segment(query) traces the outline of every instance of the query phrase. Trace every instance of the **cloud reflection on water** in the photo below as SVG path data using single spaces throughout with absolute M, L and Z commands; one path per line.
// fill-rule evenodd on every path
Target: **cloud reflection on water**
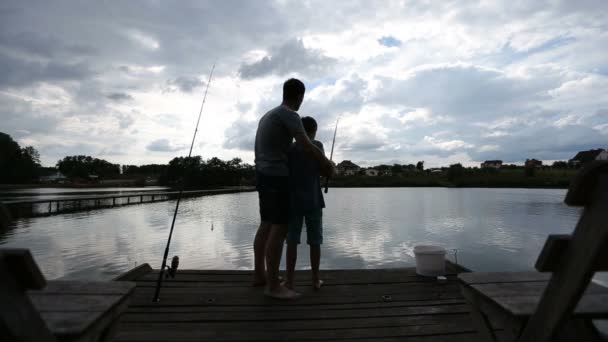
M 580 212 L 562 204 L 565 190 L 406 188 L 393 189 L 331 189 L 326 199 L 328 208 L 324 212 L 324 243 L 321 268 L 373 268 L 410 266 L 414 264 L 413 247 L 418 244 L 436 244 L 446 247 L 451 258 L 453 248 L 459 249 L 459 261 L 467 267 L 480 271 L 499 270 L 509 271 L 531 269 L 548 234 L 567 233 L 572 230 Z M 168 233 L 175 202 L 160 202 L 15 221 L 14 228 L 0 237 L 2 247 L 29 247 L 48 278 L 64 277 L 74 279 L 108 279 L 139 264 L 150 263 L 153 268 L 159 268 Z M 182 201 L 169 255 L 180 255 L 180 268 L 213 269 L 251 269 L 253 262 L 252 242 L 258 223 L 258 209 L 256 192 L 186 199 Z M 299 249 L 298 268 L 309 269 L 308 248 L 304 243 Z

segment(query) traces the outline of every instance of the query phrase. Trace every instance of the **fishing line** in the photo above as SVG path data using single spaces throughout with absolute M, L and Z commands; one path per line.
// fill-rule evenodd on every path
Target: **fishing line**
M 183 191 L 185 182 L 183 177 L 181 183 L 180 188 L 173 217 L 169 235 L 166 246 L 162 263 L 156 285 L 155 292 L 153 299 L 153 302 L 159 302 L 160 289 L 162 284 L 165 268 L 169 268 L 168 273 L 169 275 L 174 276 L 179 263 L 179 257 L 174 256 L 170 267 L 166 265 L 171 239 Z M 187 161 L 191 156 L 199 125 L 209 88 L 212 78 L 213 72 L 215 68 L 215 63 L 214 63 L 211 70 L 204 95 L 200 109 L 191 144 Z

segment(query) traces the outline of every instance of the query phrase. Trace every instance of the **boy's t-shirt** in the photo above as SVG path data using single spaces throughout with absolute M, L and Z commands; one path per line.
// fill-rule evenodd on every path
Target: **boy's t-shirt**
M 294 143 L 289 150 L 288 155 L 290 194 L 290 211 L 296 214 L 303 214 L 312 210 L 325 208 L 325 203 L 321 189 L 320 172 L 320 166 L 317 161 L 306 155 L 302 147 L 298 144 Z M 324 153 L 323 143 L 313 139 L 312 143 L 320 149 Z

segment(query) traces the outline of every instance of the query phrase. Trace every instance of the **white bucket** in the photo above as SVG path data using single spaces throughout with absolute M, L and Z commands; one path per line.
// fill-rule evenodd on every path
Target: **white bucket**
M 414 251 L 416 262 L 416 273 L 423 276 L 441 276 L 445 274 L 445 258 L 446 252 L 444 248 L 438 246 L 422 245 L 414 246 Z

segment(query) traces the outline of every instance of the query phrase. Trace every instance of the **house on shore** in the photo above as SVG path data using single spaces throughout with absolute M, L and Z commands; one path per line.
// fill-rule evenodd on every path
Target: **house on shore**
M 338 174 L 338 175 L 349 176 L 356 175 L 361 169 L 360 167 L 349 160 L 344 160 L 336 166 L 336 170 Z
M 608 160 L 608 151 L 601 149 L 591 149 L 593 150 L 582 151 L 578 152 L 573 158 L 568 161 L 569 166 L 577 167 L 581 166 L 594 160 Z
M 524 166 L 527 168 L 541 168 L 543 164 L 542 161 L 534 159 L 526 159 L 525 164 Z
M 481 168 L 490 168 L 499 169 L 502 167 L 503 161 L 501 160 L 488 160 L 481 163 Z
M 42 183 L 62 183 L 66 181 L 67 179 L 68 178 L 59 171 L 58 171 L 42 176 L 39 177 L 39 181 Z

